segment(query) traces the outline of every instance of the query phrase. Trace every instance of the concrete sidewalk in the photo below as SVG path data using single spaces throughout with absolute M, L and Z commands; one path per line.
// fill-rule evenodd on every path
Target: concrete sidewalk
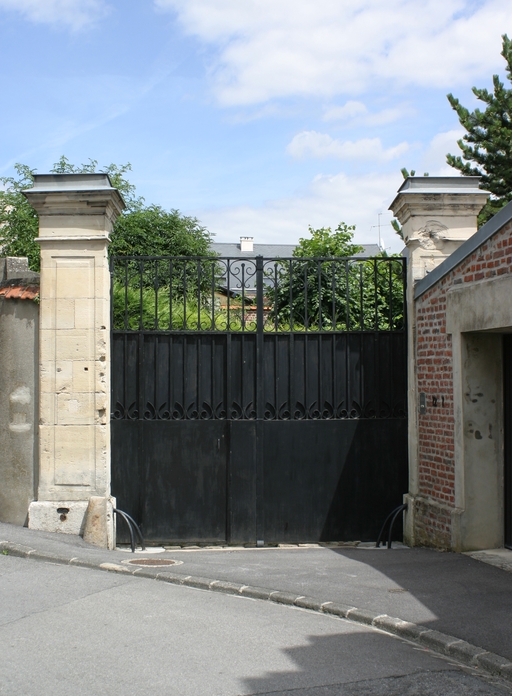
M 465 663 L 512 680 L 512 573 L 464 555 L 401 547 L 390 550 L 367 547 L 323 547 L 176 549 L 158 552 L 154 549 L 134 554 L 121 550 L 109 552 L 88 545 L 80 537 L 39 532 L 0 523 L 0 548 L 4 553 L 60 563 L 92 567 L 216 591 L 239 594 L 337 615 L 396 634 Z M 153 565 L 133 565 L 129 562 L 140 563 L 143 558 Z M 162 565 L 161 561 L 175 561 L 170 565 Z

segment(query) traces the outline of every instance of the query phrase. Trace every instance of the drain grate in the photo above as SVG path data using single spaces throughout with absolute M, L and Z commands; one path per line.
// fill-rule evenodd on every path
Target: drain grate
M 126 562 L 132 565 L 156 567 L 159 567 L 175 565 L 180 565 L 182 562 L 169 559 L 153 558 L 138 558 L 136 559 L 132 559 Z

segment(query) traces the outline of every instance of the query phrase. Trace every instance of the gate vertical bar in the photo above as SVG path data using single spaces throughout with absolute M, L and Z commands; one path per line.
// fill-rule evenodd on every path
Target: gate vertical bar
M 138 511 L 138 518 L 141 529 L 144 529 L 144 524 L 146 516 L 146 483 L 148 475 L 144 460 L 144 439 L 145 429 L 143 425 L 145 410 L 144 367 L 144 354 L 145 348 L 143 314 L 143 287 L 144 261 L 140 260 L 138 265 L 139 269 L 139 322 L 137 342 L 137 402 L 138 406 L 137 415 L 138 419 L 137 424 L 138 431 L 137 444 L 137 456 L 139 472 L 139 480 L 141 484 L 139 488 Z
M 263 545 L 264 541 L 264 454 L 263 450 L 264 388 L 264 309 L 263 258 L 260 254 L 256 259 L 256 334 L 256 443 L 256 532 L 256 540 L 258 545 Z

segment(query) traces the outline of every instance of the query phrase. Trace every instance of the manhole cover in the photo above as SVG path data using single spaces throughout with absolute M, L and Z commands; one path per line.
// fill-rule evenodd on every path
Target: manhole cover
M 128 564 L 142 566 L 159 567 L 175 565 L 179 565 L 183 562 L 169 559 L 153 558 L 137 558 L 126 561 Z

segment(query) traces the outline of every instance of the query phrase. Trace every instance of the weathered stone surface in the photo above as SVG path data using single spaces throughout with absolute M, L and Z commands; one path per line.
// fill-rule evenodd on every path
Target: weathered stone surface
M 4 283 L 13 280 L 22 280 L 37 284 L 39 279 L 39 274 L 28 269 L 28 259 L 25 257 L 4 257 L 0 259 L 0 282 Z
M 435 630 L 430 630 L 420 634 L 420 640 L 421 644 L 438 651 L 442 653 L 448 653 L 450 646 L 457 643 L 459 639 L 455 637 L 445 634 Z
M 105 497 L 92 496 L 89 500 L 85 520 L 83 536 L 84 541 L 99 547 L 111 549 L 115 549 L 113 529 L 113 508 L 111 500 Z
M 184 583 L 188 586 L 206 590 L 210 589 L 210 586 L 214 581 L 211 579 L 195 576 L 186 576 L 184 579 Z
M 355 607 L 341 603 L 333 602 L 324 602 L 321 607 L 322 611 L 326 613 L 341 617 L 346 618 L 349 612 L 355 610 Z
M 376 628 L 379 628 L 388 632 L 396 633 L 401 621 L 400 619 L 386 615 L 387 614 L 383 614 L 375 617 L 372 623 Z
M 106 571 L 132 575 L 134 571 L 129 566 L 125 566 L 117 564 L 111 563 L 106 562 L 99 565 L 99 568 Z
M 31 503 L 29 509 L 29 515 L 28 526 L 32 529 L 53 532 L 58 532 L 79 535 L 83 533 L 85 515 L 89 501 L 72 501 L 68 500 L 62 501 L 43 501 L 39 500 Z
M 180 585 L 184 584 L 184 576 L 171 572 L 167 571 L 164 573 L 159 569 L 156 575 L 156 579 L 165 582 L 172 584 Z M 138 569 L 135 571 L 138 576 L 149 577 L 150 568 L 144 568 L 142 569 Z M 144 575 L 144 573 L 148 573 L 148 575 Z
M 223 592 L 229 594 L 239 594 L 241 590 L 244 586 L 240 584 L 226 581 L 217 580 L 217 581 L 212 582 L 210 588 L 215 591 Z
M 38 306 L 32 301 L 0 298 L 0 305 L 0 407 L 0 521 L 21 526 L 26 523 L 29 504 L 35 497 L 35 472 L 37 464 L 37 368 Z
M 478 656 L 486 652 L 484 649 L 471 644 L 469 642 L 462 640 L 458 640 L 448 646 L 448 654 L 453 656 L 460 661 L 469 664 L 475 663 Z
M 276 591 L 271 593 L 269 599 L 274 602 L 282 604 L 294 605 L 297 598 L 297 594 L 288 592 Z
M 483 668 L 492 674 L 501 674 L 502 672 L 508 676 L 511 664 L 509 660 L 493 653 L 489 652 L 484 652 L 476 657 L 476 662 L 478 666 Z
M 427 632 L 425 631 L 431 630 L 424 626 L 415 624 L 411 622 L 405 621 L 401 621 L 396 624 L 396 632 L 399 636 L 415 641 L 419 641 L 421 634 Z
M 256 599 L 268 600 L 272 592 L 273 591 L 262 588 L 251 586 L 245 586 L 240 590 L 240 594 L 244 596 L 249 597 Z
M 295 599 L 294 604 L 298 607 L 312 610 L 317 611 L 321 611 L 322 606 L 322 602 L 311 597 L 304 596 L 300 596 Z
M 7 553 L 7 555 L 10 555 L 22 557 L 26 557 L 33 553 L 34 549 L 25 545 L 15 543 L 7 541 L 2 541 L 0 544 L 0 550 Z
M 348 611 L 346 617 L 351 620 L 370 625 L 372 625 L 377 616 L 375 612 L 363 609 L 354 608 Z

